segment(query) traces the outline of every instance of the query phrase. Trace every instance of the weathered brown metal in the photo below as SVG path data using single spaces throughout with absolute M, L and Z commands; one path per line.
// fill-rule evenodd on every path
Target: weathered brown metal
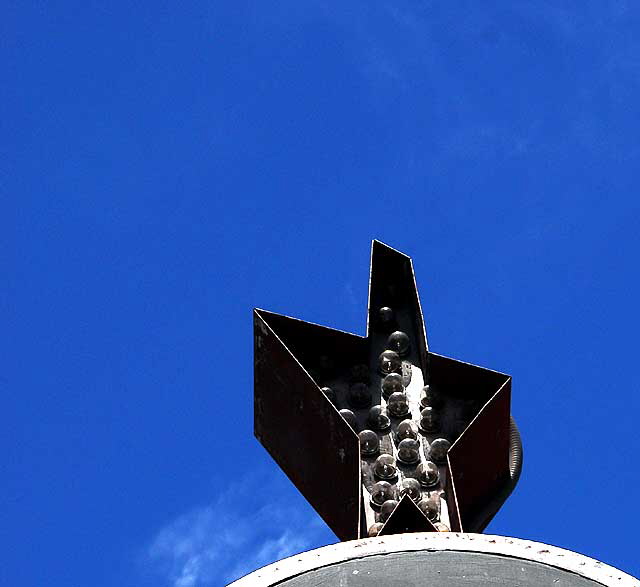
M 288 345 L 302 353 L 312 352 L 316 340 L 327 339 L 337 352 L 356 352 L 364 339 L 354 336 L 260 310 L 254 310 L 255 345 L 254 396 L 254 431 L 257 438 L 318 513 L 342 541 L 359 538 L 361 492 L 359 446 L 357 436 L 318 387 L 291 351 Z
M 488 515 L 495 498 L 511 481 L 509 471 L 510 385 L 512 380 L 508 377 L 504 384 L 482 408 L 478 414 L 449 450 L 448 456 L 452 493 L 456 501 L 455 507 L 462 527 L 454 530 L 480 532 L 490 520 Z
M 452 443 L 447 460 L 440 467 L 440 482 L 432 491 L 443 497 L 442 520 L 454 530 L 481 531 L 513 488 L 515 476 L 510 474 L 509 398 L 511 381 L 510 376 L 431 353 L 428 346 L 411 258 L 377 241 L 372 242 L 367 337 L 362 337 L 261 310 L 255 310 L 255 435 L 341 540 L 365 536 L 369 526 L 379 518 L 377 506 L 370 498 L 378 478 L 374 469 L 376 456 L 361 456 L 358 437 L 338 412 L 341 407 L 353 410 L 359 431 L 370 426 L 367 406 L 353 402 L 353 390 L 371 394 L 372 405 L 387 405 L 380 388 L 383 376 L 378 369 L 378 355 L 387 348 L 390 331 L 401 330 L 408 335 L 411 345 L 398 369 L 411 414 L 406 417 L 420 421 L 420 395 L 424 384 L 445 403 L 437 411 L 437 427 L 420 431 L 421 461 L 430 457 L 429 449 L 436 438 L 446 438 Z M 381 534 L 412 531 L 430 531 L 436 528 L 406 496 L 384 524 Z M 378 432 L 380 452 L 399 456 L 395 434 L 400 419 L 391 419 L 391 429 Z M 399 462 L 396 482 L 417 476 L 416 463 Z M 393 319 L 388 321 L 389 314 L 378 309 L 391 306 Z M 330 388 L 325 395 L 320 388 Z

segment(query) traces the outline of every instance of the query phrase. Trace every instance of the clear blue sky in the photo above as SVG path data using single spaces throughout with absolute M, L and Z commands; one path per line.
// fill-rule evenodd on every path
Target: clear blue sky
M 585 553 L 640 576 L 637 548 L 639 462 L 638 263 L 640 136 L 640 11 L 636 2 L 339 1 L 35 3 L 23 1 L 4 4 L 0 32 L 3 81 L 0 89 L 2 277 L 0 292 L 2 411 L 0 473 L 0 583 L 4 586 L 209 587 L 281 556 L 335 540 L 252 437 L 252 307 L 257 306 L 346 330 L 364 333 L 370 240 L 377 238 L 413 256 L 432 350 L 514 375 L 513 410 L 525 442 L 525 466 L 519 486 L 488 531 L 539 540 Z

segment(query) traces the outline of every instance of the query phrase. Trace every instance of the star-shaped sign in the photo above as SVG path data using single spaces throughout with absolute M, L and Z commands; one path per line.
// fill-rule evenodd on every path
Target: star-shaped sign
M 375 240 L 372 245 L 367 334 L 363 337 L 258 309 L 254 310 L 255 350 L 255 435 L 341 540 L 411 531 L 482 531 L 515 486 L 523 459 L 519 435 L 510 415 L 511 376 L 438 355 L 429 351 L 411 258 Z

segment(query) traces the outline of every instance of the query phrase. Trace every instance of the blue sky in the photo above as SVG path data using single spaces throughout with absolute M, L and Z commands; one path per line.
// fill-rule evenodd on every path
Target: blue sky
M 0 428 L 0 545 L 4 552 L 0 585 L 209 587 L 280 557 L 335 540 L 252 437 L 252 307 L 257 306 L 346 330 L 364 333 L 370 240 L 375 237 L 413 256 L 432 351 L 513 374 L 513 412 L 524 436 L 525 464 L 520 484 L 487 531 L 569 547 L 640 576 L 634 529 L 638 524 L 638 297 L 638 170 L 640 166 L 640 10 L 634 2 L 313 1 L 235 2 L 205 3 L 8 3 L 0 25 L 4 81 L 0 90 L 2 273 L 5 278 L 0 293 L 3 424 Z

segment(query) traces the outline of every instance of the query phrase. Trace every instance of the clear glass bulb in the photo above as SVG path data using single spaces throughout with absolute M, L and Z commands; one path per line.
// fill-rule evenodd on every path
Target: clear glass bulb
M 377 522 L 368 528 L 368 537 L 377 537 L 384 524 L 383 522 Z
M 370 430 L 364 430 L 359 433 L 359 437 L 361 452 L 362 456 L 370 456 L 378 454 L 380 445 L 378 435 L 374 432 Z
M 415 422 L 409 419 L 405 419 L 399 423 L 396 429 L 395 437 L 397 442 L 399 442 L 407 438 L 416 439 L 418 438 L 418 427 Z
M 375 477 L 382 479 L 391 479 L 395 478 L 397 474 L 397 470 L 395 458 L 391 455 L 387 454 L 381 454 L 375 461 L 373 469 Z
M 407 437 L 398 444 L 398 459 L 404 463 L 409 464 L 417 463 L 420 459 L 419 449 L 420 445 L 418 441 Z
M 390 420 L 385 410 L 381 405 L 377 405 L 370 408 L 368 416 L 368 422 L 372 429 L 382 431 L 389 429 L 390 425 Z
M 431 433 L 439 430 L 440 426 L 440 420 L 439 416 L 433 407 L 426 407 L 421 410 L 420 428 L 425 432 Z
M 391 514 L 395 509 L 398 504 L 397 500 L 391 499 L 386 501 L 381 505 L 379 517 L 380 521 L 385 522 L 389 518 Z
M 388 374 L 393 372 L 397 372 L 401 367 L 402 363 L 398 353 L 392 350 L 386 350 L 379 356 L 378 363 L 379 369 L 382 374 Z
M 351 410 L 347 409 L 342 409 L 338 411 L 342 417 L 349 425 L 356 433 L 358 429 L 357 419 L 355 415 Z
M 371 491 L 371 501 L 374 505 L 381 506 L 386 500 L 394 499 L 396 494 L 395 489 L 393 485 L 386 481 L 378 481 L 372 486 Z
M 440 497 L 431 495 L 430 497 L 423 499 L 418 503 L 418 507 L 422 512 L 430 521 L 434 522 L 438 519 L 440 511 Z
M 348 398 L 349 404 L 355 408 L 363 408 L 369 406 L 372 400 L 372 394 L 367 384 L 360 382 L 352 384 L 349 390 Z
M 431 487 L 437 484 L 439 480 L 439 471 L 437 466 L 431 461 L 427 461 L 424 463 L 420 463 L 416 469 L 416 475 L 421 485 L 425 487 Z
M 388 332 L 393 325 L 395 321 L 395 317 L 394 312 L 391 307 L 383 306 L 378 311 L 378 317 L 380 325 Z
M 421 394 L 420 404 L 422 408 L 430 407 L 439 408 L 443 405 L 443 399 L 441 394 L 434 390 L 432 386 L 427 385 L 423 387 Z
M 370 370 L 368 366 L 364 364 L 359 364 L 352 367 L 349 372 L 349 382 L 352 383 L 360 382 L 369 384 L 371 380 L 371 375 Z
M 336 403 L 336 396 L 335 392 L 332 388 L 328 387 L 322 387 L 321 390 L 330 401 L 334 404 Z
M 408 495 L 415 502 L 420 501 L 421 497 L 421 485 L 416 479 L 412 478 L 404 478 L 401 484 L 400 492 L 400 496 Z
M 398 418 L 403 418 L 409 415 L 409 405 L 407 396 L 401 392 L 395 392 L 390 395 L 387 401 L 387 407 L 391 416 Z
M 444 463 L 446 460 L 447 454 L 452 444 L 447 440 L 443 438 L 438 438 L 431 442 L 429 450 L 429 458 L 436 463 Z
M 404 392 L 404 387 L 403 380 L 402 376 L 398 373 L 390 373 L 383 378 L 381 385 L 382 393 L 385 398 L 389 396 L 393 393 L 400 392 L 400 393 Z
M 389 349 L 393 350 L 401 356 L 405 356 L 409 352 L 410 348 L 410 340 L 407 334 L 401 331 L 395 331 L 389 336 L 387 345 Z

